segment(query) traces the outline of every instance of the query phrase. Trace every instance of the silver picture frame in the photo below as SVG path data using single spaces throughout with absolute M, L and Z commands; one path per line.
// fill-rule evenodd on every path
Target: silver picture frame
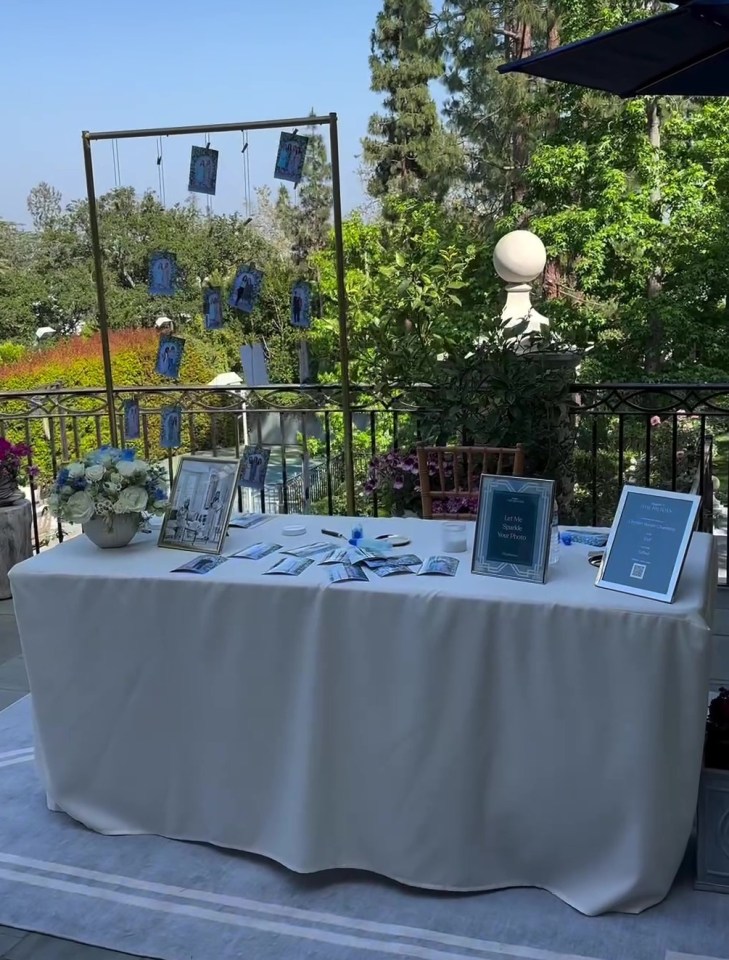
M 163 519 L 158 542 L 158 547 L 218 555 L 222 550 L 238 485 L 240 461 L 236 459 L 183 456 L 180 461 L 171 492 L 169 504 Z

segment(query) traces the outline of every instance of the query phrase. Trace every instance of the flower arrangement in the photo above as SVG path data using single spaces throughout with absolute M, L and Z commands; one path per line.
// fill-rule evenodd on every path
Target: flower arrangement
M 121 450 L 109 447 L 103 447 L 84 458 L 65 465 L 59 473 L 49 500 L 50 511 L 58 518 L 74 524 L 85 524 L 94 517 L 104 517 L 111 528 L 114 516 L 126 514 L 143 514 L 162 515 L 168 505 L 168 486 L 164 470 L 136 457 L 134 449 Z
M 706 728 L 705 755 L 705 766 L 712 768 L 729 770 L 729 689 L 721 687 L 717 695 L 710 704 Z
M 383 505 L 392 515 L 419 514 L 421 510 L 421 500 L 418 456 L 414 451 L 403 453 L 399 451 L 392 451 L 376 456 L 370 461 L 368 477 L 364 484 L 364 490 L 368 495 L 377 494 L 381 497 Z M 446 500 L 434 500 L 433 505 L 433 514 L 476 514 L 478 506 L 478 495 L 466 496 L 461 497 L 452 497 Z M 440 489 L 440 477 L 436 458 L 432 457 L 428 462 L 428 466 L 432 489 L 436 490 Z M 453 480 L 453 463 L 446 460 L 444 464 L 444 478 L 448 481 Z
M 23 444 L 13 444 L 4 437 L 0 437 L 0 480 L 16 486 L 24 479 L 37 475 L 37 468 L 24 466 L 31 454 L 30 447 Z

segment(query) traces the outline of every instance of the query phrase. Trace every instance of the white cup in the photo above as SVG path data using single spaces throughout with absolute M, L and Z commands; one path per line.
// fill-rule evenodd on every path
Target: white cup
M 448 521 L 441 521 L 442 527 L 442 549 L 444 553 L 461 553 L 466 552 L 467 547 L 466 524 Z

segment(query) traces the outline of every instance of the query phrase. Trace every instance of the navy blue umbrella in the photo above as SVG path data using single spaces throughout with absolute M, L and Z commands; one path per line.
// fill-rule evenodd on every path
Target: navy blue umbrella
M 549 80 L 560 81 L 616 94 L 624 98 L 656 95 L 701 96 L 729 96 L 729 0 L 680 0 L 675 9 L 551 51 L 500 66 L 500 73 L 519 72 Z

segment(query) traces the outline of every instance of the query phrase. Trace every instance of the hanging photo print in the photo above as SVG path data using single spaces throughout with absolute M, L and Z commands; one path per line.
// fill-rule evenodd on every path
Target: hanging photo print
M 173 379 L 178 379 L 183 355 L 185 340 L 182 338 L 174 336 L 162 336 L 159 342 L 158 353 L 155 371 L 161 376 Z
M 140 439 L 140 412 L 138 400 L 134 399 L 124 400 L 123 406 L 124 424 L 124 433 L 127 440 Z
M 237 273 L 228 301 L 230 306 L 244 313 L 251 313 L 257 301 L 263 281 L 263 273 L 251 267 L 243 267 Z
M 174 449 L 181 446 L 181 429 L 182 411 L 180 405 L 164 406 L 161 412 L 161 433 L 160 446 L 164 449 Z
M 258 445 L 244 447 L 241 460 L 241 471 L 239 483 L 240 487 L 260 491 L 264 487 L 267 468 L 270 456 L 270 449 Z
M 281 133 L 274 175 L 275 178 L 292 182 L 297 186 L 302 177 L 309 137 L 295 134 Z
M 188 191 L 211 195 L 216 194 L 216 187 L 218 160 L 218 151 L 207 147 L 192 146 L 191 151 Z
M 295 283 L 292 291 L 291 312 L 291 324 L 295 327 L 303 329 L 308 329 L 311 324 L 311 289 L 309 284 L 303 281 Z
M 268 386 L 269 382 L 266 359 L 264 348 L 262 343 L 257 343 L 250 345 L 244 345 L 241 349 L 241 360 L 245 382 L 247 386 L 251 387 Z
M 222 300 L 222 292 L 220 288 L 216 287 L 209 287 L 204 290 L 203 305 L 203 309 L 205 324 L 205 328 L 208 330 L 220 329 L 223 325 Z
M 172 296 L 177 292 L 178 268 L 175 255 L 165 251 L 152 253 L 149 260 L 149 278 L 148 293 L 153 296 Z

